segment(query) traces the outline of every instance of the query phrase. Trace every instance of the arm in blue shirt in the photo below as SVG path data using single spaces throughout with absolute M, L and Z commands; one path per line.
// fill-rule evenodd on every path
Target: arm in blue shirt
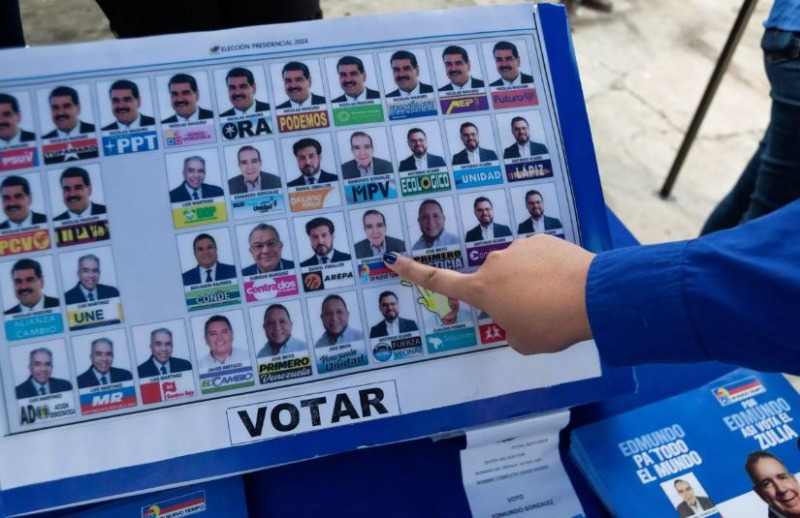
M 800 206 L 799 200 L 779 210 L 731 230 L 717 232 L 695 240 L 656 245 L 629 247 L 593 255 L 561 239 L 544 235 L 516 241 L 507 249 L 491 254 L 478 272 L 467 274 L 433 268 L 394 253 L 384 257 L 389 268 L 422 287 L 465 301 L 493 316 L 504 329 L 510 345 L 523 354 L 559 351 L 576 342 L 594 337 L 603 360 L 612 365 L 716 360 L 758 369 L 800 373 Z
M 675 363 L 715 360 L 762 370 L 800 373 L 800 200 L 776 212 L 730 230 L 714 233 L 699 239 L 658 245 L 624 248 L 600 254 L 592 260 L 586 285 L 586 305 L 592 332 L 603 359 L 613 365 L 666 362 Z

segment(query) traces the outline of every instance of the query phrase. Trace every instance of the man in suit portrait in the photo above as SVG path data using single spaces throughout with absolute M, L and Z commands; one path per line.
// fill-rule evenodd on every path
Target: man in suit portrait
M 114 353 L 114 346 L 112 341 L 104 336 L 91 342 L 90 356 L 91 366 L 84 372 L 77 377 L 78 387 L 81 389 L 121 382 L 132 380 L 132 375 L 130 371 L 124 369 L 113 367 Z
M 282 109 L 306 107 L 320 105 L 324 105 L 326 101 L 325 97 L 311 93 L 312 80 L 308 66 L 300 62 L 289 62 L 282 68 L 282 76 L 284 84 L 284 90 L 289 99 L 276 107 Z
M 182 174 L 184 181 L 177 187 L 170 191 L 170 203 L 176 203 L 224 196 L 224 192 L 220 187 L 210 184 L 204 183 L 206 175 L 206 163 L 203 157 L 195 155 L 184 159 Z
M 709 510 L 715 506 L 709 498 L 701 496 L 696 496 L 690 484 L 684 480 L 677 478 L 674 482 L 674 487 L 683 500 L 676 509 L 680 518 L 686 518 L 700 514 L 705 510 Z
M 35 141 L 35 134 L 19 127 L 22 117 L 18 100 L 12 95 L 4 93 L 0 93 L 0 149 L 23 143 Z
M 376 91 L 368 88 L 365 84 L 367 76 L 362 60 L 354 56 L 343 56 L 337 63 L 337 72 L 341 88 L 344 93 L 331 101 L 336 103 L 351 102 L 376 99 L 380 99 L 380 94 Z
M 106 207 L 102 204 L 91 202 L 92 188 L 91 178 L 89 174 L 85 169 L 78 167 L 71 167 L 64 170 L 60 177 L 60 183 L 62 194 L 62 199 L 67 209 L 68 210 L 56 216 L 53 221 L 63 221 L 83 218 L 98 215 L 106 214 Z
M 52 353 L 47 347 L 34 348 L 30 353 L 28 369 L 30 374 L 26 381 L 15 387 L 16 398 L 20 399 L 59 393 L 72 390 L 72 385 L 69 381 L 52 377 L 53 364 Z
M 359 330 L 349 326 L 349 312 L 345 301 L 339 294 L 332 294 L 325 297 L 321 307 L 321 316 L 324 332 L 320 337 L 315 344 L 315 348 L 322 347 L 326 347 L 363 340 L 363 333 Z
M 393 292 L 389 290 L 382 292 L 379 296 L 379 307 L 380 311 L 383 316 L 383 320 L 370 329 L 370 338 L 378 338 L 388 336 L 394 336 L 408 332 L 418 331 L 418 325 L 412 320 L 404 318 L 399 316 L 399 301 L 397 295 Z
M 315 255 L 300 263 L 300 266 L 304 267 L 348 261 L 351 259 L 351 255 L 339 251 L 334 248 L 335 232 L 334 223 L 329 219 L 322 217 L 317 217 L 308 221 L 305 226 L 305 229 L 309 238 L 311 247 Z
M 182 273 L 182 277 L 184 286 L 188 286 L 236 278 L 236 271 L 233 265 L 218 262 L 217 246 L 214 237 L 206 233 L 200 233 L 193 239 L 193 253 L 198 265 Z
M 350 179 L 373 175 L 379 175 L 393 172 L 392 164 L 389 161 L 379 158 L 373 156 L 374 148 L 372 138 L 370 135 L 362 131 L 356 131 L 351 135 L 350 140 L 351 149 L 354 159 L 342 164 L 342 175 L 344 179 Z
M 794 475 L 780 459 L 765 451 L 756 451 L 748 455 L 745 465 L 745 470 L 753 484 L 753 489 L 756 493 L 769 507 L 768 518 L 800 518 L 800 485 Z
M 386 223 L 384 214 L 375 209 L 369 209 L 362 216 L 363 227 L 366 238 L 355 243 L 354 247 L 357 258 L 382 257 L 384 253 L 391 251 L 401 253 L 406 252 L 406 247 L 404 241 L 400 239 L 386 235 Z
M 204 327 L 204 338 L 210 352 L 198 360 L 198 367 L 201 372 L 206 372 L 215 367 L 238 364 L 250 366 L 250 358 L 246 343 L 242 349 L 233 347 L 234 332 L 229 319 L 223 315 L 213 315 L 206 320 Z
M 249 247 L 249 251 L 255 263 L 246 267 L 242 271 L 242 276 L 249 276 L 277 271 L 281 271 L 294 268 L 294 261 L 283 259 L 282 256 L 283 244 L 277 229 L 272 225 L 265 223 L 259 223 L 250 231 L 248 239 Z
M 321 169 L 321 156 L 322 148 L 320 142 L 312 138 L 302 138 L 293 144 L 293 152 L 297 160 L 298 167 L 300 171 L 301 175 L 286 184 L 290 187 L 296 187 L 315 184 L 335 182 L 339 180 L 338 175 L 327 172 Z
M 493 206 L 491 200 L 484 196 L 480 196 L 475 199 L 473 206 L 474 210 L 474 214 L 479 224 L 467 232 L 465 242 L 471 242 L 489 240 L 502 237 L 508 237 L 512 235 L 511 229 L 507 226 L 493 222 Z
M 264 358 L 289 353 L 308 353 L 308 347 L 306 343 L 299 339 L 292 336 L 293 322 L 286 307 L 280 304 L 272 304 L 265 309 L 262 326 L 267 340 L 263 347 L 257 352 L 257 358 Z
M 214 115 L 212 111 L 198 106 L 200 95 L 196 79 L 191 75 L 183 73 L 179 73 L 171 77 L 168 83 L 168 88 L 170 95 L 170 102 L 175 112 L 175 114 L 163 120 L 162 124 L 193 122 L 203 120 L 212 119 Z
M 526 119 L 520 116 L 516 116 L 511 121 L 511 127 L 512 133 L 516 142 L 504 150 L 503 158 L 507 159 L 529 157 L 546 154 L 548 154 L 547 147 L 543 144 L 530 140 L 530 132 L 528 123 Z
M 520 59 L 517 47 L 513 43 L 506 41 L 498 41 L 493 48 L 493 54 L 497 71 L 501 77 L 489 85 L 493 87 L 498 86 L 515 86 L 533 83 L 533 76 L 520 72 Z
M 477 126 L 471 122 L 463 122 L 460 127 L 460 138 L 465 147 L 464 149 L 453 156 L 452 163 L 454 165 L 480 164 L 482 162 L 493 161 L 498 160 L 496 153 L 492 150 L 480 147 L 480 138 Z
M 544 213 L 544 203 L 543 198 L 540 192 L 536 190 L 528 190 L 525 195 L 526 207 L 531 217 L 519 224 L 517 234 L 538 233 L 548 230 L 554 230 L 562 228 L 562 224 L 558 218 L 546 216 Z
M 471 66 L 467 52 L 463 47 L 451 45 L 445 48 L 442 55 L 446 73 L 451 82 L 438 89 L 440 92 L 479 88 L 485 87 L 485 83 L 480 79 L 471 77 Z
M 232 107 L 219 115 L 223 117 L 250 115 L 270 110 L 269 103 L 260 101 L 254 98 L 257 89 L 253 73 L 249 69 L 241 67 L 235 67 L 228 72 L 226 76 L 226 82 L 228 94 Z M 272 133 L 268 127 L 267 133 Z
M 29 183 L 24 177 L 13 175 L 5 177 L 0 185 L 0 194 L 2 197 L 2 203 L 3 211 L 7 218 L 4 222 L 0 223 L 0 230 L 5 229 L 20 229 L 34 225 L 47 223 L 47 219 L 45 215 L 31 211 L 32 196 Z
M 144 362 L 137 367 L 139 378 L 148 378 L 156 376 L 188 371 L 192 369 L 191 363 L 186 360 L 172 356 L 173 350 L 173 337 L 170 329 L 163 327 L 152 330 L 150 334 L 150 346 L 151 356 Z
M 412 251 L 461 244 L 458 237 L 446 231 L 446 216 L 440 203 L 434 199 L 426 199 L 420 205 L 418 211 L 418 222 L 421 234 L 419 238 L 412 246 Z
M 94 125 L 80 120 L 81 107 L 77 90 L 67 86 L 58 86 L 52 90 L 49 96 L 49 101 L 52 120 L 56 128 L 42 137 L 48 139 L 72 137 L 76 137 L 82 134 L 96 131 Z
M 139 110 L 141 106 L 141 99 L 138 85 L 134 82 L 126 79 L 120 79 L 111 84 L 109 91 L 112 112 L 116 121 L 102 128 L 103 131 L 127 129 L 138 129 L 144 127 L 155 125 L 155 119 L 150 116 L 140 114 Z
M 431 85 L 419 82 L 419 68 L 416 56 L 411 52 L 404 50 L 399 50 L 392 54 L 390 61 L 394 82 L 399 88 L 385 95 L 388 97 L 402 97 L 433 93 L 433 88 Z
M 250 145 L 245 145 L 240 148 L 237 153 L 237 164 L 242 174 L 229 179 L 228 184 L 230 194 L 241 194 L 249 192 L 256 192 L 271 189 L 281 188 L 281 179 L 277 175 L 262 171 L 262 162 L 260 152 L 258 149 Z
M 20 303 L 4 312 L 5 315 L 36 312 L 44 309 L 57 308 L 60 304 L 59 299 L 45 295 L 42 291 L 45 281 L 40 263 L 32 259 L 21 259 L 12 266 L 11 274 L 14 293 Z
M 423 170 L 439 167 L 446 167 L 444 159 L 439 156 L 427 153 L 427 138 L 425 132 L 419 128 L 411 128 L 407 134 L 407 143 L 412 153 L 412 155 L 401 161 L 399 167 L 399 172 Z
M 65 292 L 65 300 L 67 305 L 103 300 L 120 296 L 118 289 L 112 286 L 100 284 L 100 259 L 96 256 L 92 254 L 87 254 L 82 256 L 78 260 L 78 269 L 77 274 L 79 281 L 73 288 Z

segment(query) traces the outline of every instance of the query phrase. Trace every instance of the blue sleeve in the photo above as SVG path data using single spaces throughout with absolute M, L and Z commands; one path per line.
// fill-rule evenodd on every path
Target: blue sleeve
M 619 249 L 597 255 L 590 266 L 586 289 L 587 310 L 593 334 L 602 358 L 611 365 L 627 366 L 644 363 L 679 363 L 715 360 L 765 371 L 779 371 L 800 374 L 800 200 L 776 212 L 730 230 L 717 232 L 696 240 Z

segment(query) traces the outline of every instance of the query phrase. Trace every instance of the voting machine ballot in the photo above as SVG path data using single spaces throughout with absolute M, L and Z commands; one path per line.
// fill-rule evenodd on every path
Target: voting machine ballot
M 54 509 L 228 476 L 354 449 L 431 436 L 600 399 L 633 390 L 632 371 L 604 366 L 591 340 L 557 354 L 522 357 L 506 344 L 504 331 L 481 309 L 408 283 L 383 266 L 382 253 L 394 250 L 425 264 L 468 273 L 480 267 L 491 252 L 543 232 L 599 252 L 610 247 L 605 209 L 575 58 L 562 8 L 527 4 L 340 19 L 213 32 L 3 51 L 0 77 L 0 173 L 3 213 L 0 223 L 0 381 L 0 497 L 6 515 Z

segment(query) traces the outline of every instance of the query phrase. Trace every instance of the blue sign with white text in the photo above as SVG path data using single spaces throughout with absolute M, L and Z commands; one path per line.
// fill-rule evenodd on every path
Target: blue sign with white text
M 155 131 L 147 131 L 145 132 L 131 133 L 108 136 L 103 136 L 103 148 L 105 156 L 111 156 L 141 152 L 158 150 L 158 139 Z

